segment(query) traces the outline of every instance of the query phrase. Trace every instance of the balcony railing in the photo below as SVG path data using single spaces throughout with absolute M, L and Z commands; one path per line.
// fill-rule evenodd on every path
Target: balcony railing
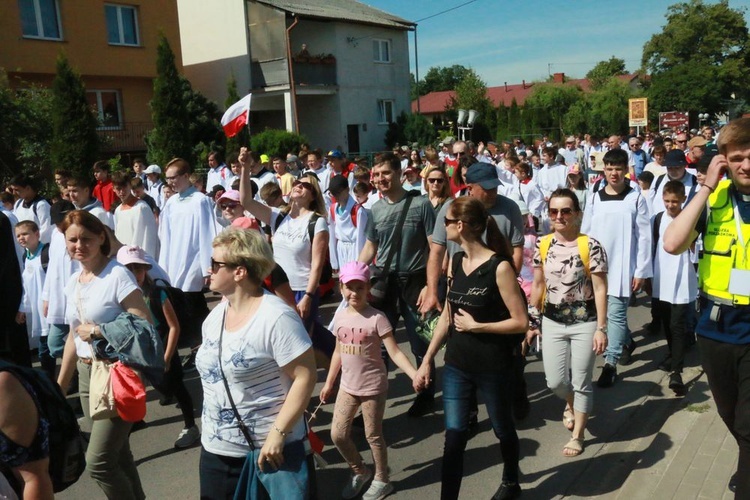
M 293 60 L 293 68 L 295 85 L 302 86 L 337 86 L 336 67 L 336 58 L 308 58 L 304 60 Z M 254 60 L 251 67 L 253 88 L 263 88 L 289 84 L 287 58 L 260 62 Z
M 149 122 L 124 122 L 120 128 L 116 129 L 112 128 L 100 129 L 98 133 L 102 143 L 102 152 L 121 152 L 146 151 L 146 146 L 145 137 L 153 128 L 153 124 Z

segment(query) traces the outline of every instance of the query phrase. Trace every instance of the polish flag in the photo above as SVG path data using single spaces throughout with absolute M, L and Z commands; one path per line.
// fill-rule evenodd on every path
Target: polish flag
M 227 137 L 232 137 L 238 134 L 242 128 L 248 124 L 249 120 L 249 112 L 250 108 L 251 94 L 248 94 L 237 102 L 228 108 L 222 117 L 221 122 L 224 131 Z

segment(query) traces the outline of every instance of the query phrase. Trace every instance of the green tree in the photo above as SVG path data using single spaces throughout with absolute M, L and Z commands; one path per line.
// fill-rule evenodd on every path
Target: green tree
M 250 141 L 250 137 L 248 127 L 244 127 L 237 135 L 226 140 L 226 150 L 227 154 L 234 152 L 238 152 L 243 145 L 248 145 Z M 237 90 L 237 83 L 233 72 L 232 71 L 227 83 L 227 98 L 225 101 L 225 109 L 227 109 L 235 103 L 241 98 Z
M 521 113 L 516 100 L 514 96 L 511 102 L 508 112 L 508 128 L 510 136 L 503 138 L 506 140 L 512 140 L 512 138 L 521 135 Z
M 495 140 L 499 142 L 506 139 L 510 136 L 509 123 L 509 112 L 508 107 L 505 106 L 504 102 L 501 102 L 496 111 L 496 122 L 497 124 L 495 136 Z
M 609 60 L 601 61 L 594 66 L 586 75 L 586 77 L 589 81 L 592 90 L 598 90 L 613 77 L 626 74 L 625 67 L 625 60 L 612 56 Z
M 667 9 L 667 24 L 644 45 L 641 67 L 651 75 L 648 91 L 649 107 L 654 115 L 660 111 L 678 110 L 691 112 L 691 116 L 696 116 L 698 112 L 718 113 L 726 111 L 728 101 L 734 96 L 741 99 L 750 98 L 750 88 L 746 84 L 750 75 L 750 48 L 744 8 L 730 8 L 728 0 L 721 0 L 710 5 L 700 0 L 692 0 L 672 5 Z
M 471 70 L 461 65 L 454 65 L 449 67 L 444 67 L 438 66 L 430 68 L 425 75 L 419 82 L 419 95 L 422 96 L 433 92 L 454 90 L 458 85 Z M 417 90 L 415 78 L 412 73 L 411 79 L 412 85 L 412 100 L 416 99 Z
M 425 116 L 414 113 L 408 113 L 404 126 L 404 137 L 407 144 L 416 143 L 420 145 L 428 145 L 434 142 L 436 138 L 436 130 L 430 121 Z
M 97 132 L 97 120 L 87 101 L 85 87 L 80 76 L 70 65 L 66 56 L 62 52 L 58 57 L 56 65 L 56 75 L 52 83 L 52 107 L 50 117 L 52 134 L 49 156 L 50 163 L 55 168 L 66 168 L 76 173 L 81 174 L 88 172 L 98 157 L 100 144 Z
M 250 146 L 252 150 L 271 156 L 276 155 L 284 157 L 291 152 L 295 154 L 300 150 L 302 144 L 308 142 L 304 136 L 284 130 L 272 129 L 267 129 L 262 132 L 253 135 L 250 140 Z
M 209 100 L 199 92 L 193 89 L 189 81 L 181 75 L 180 80 L 183 90 L 183 96 L 188 116 L 187 129 L 189 142 L 192 146 L 191 158 L 195 165 L 206 165 L 209 152 L 215 150 L 223 152 L 226 139 L 220 121 L 222 114 L 215 102 Z
M 147 136 L 148 156 L 149 162 L 164 166 L 173 158 L 180 157 L 194 164 L 193 145 L 188 127 L 190 116 L 185 99 L 185 87 L 176 68 L 174 54 L 166 37 L 160 33 L 157 51 L 157 76 L 154 82 L 154 96 L 150 103 L 154 128 Z
M 584 98 L 583 92 L 578 86 L 569 84 L 537 83 L 524 103 L 524 108 L 532 110 L 536 118 L 535 129 L 541 134 L 547 134 L 555 140 L 559 140 L 568 132 L 565 128 L 564 118 L 572 106 Z

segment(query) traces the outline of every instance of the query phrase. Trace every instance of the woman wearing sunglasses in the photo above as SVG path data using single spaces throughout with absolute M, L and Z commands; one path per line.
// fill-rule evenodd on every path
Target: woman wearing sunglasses
M 563 446 L 563 456 L 568 457 L 578 456 L 583 452 L 586 423 L 593 406 L 592 378 L 596 355 L 603 353 L 607 345 L 606 325 L 607 313 L 607 264 L 605 251 L 599 242 L 580 233 L 581 211 L 578 197 L 570 189 L 558 189 L 551 193 L 549 201 L 549 218 L 554 233 L 538 240 L 534 256 L 534 278 L 531 295 L 531 305 L 542 312 L 541 329 L 529 329 L 526 342 L 531 343 L 535 336 L 543 334 L 544 357 L 543 362 L 548 387 L 558 396 L 566 401 L 562 419 L 566 429 L 572 433 L 571 439 Z
M 424 181 L 424 186 L 429 200 L 437 215 L 444 204 L 451 196 L 448 176 L 445 170 L 442 166 L 429 166 Z
M 297 309 L 309 333 L 317 317 L 319 299 L 318 288 L 322 273 L 329 241 L 329 231 L 325 215 L 326 211 L 324 201 L 317 178 L 314 174 L 303 175 L 299 180 L 294 181 L 288 205 L 282 210 L 269 207 L 255 200 L 251 192 L 249 171 L 257 161 L 256 154 L 242 147 L 239 156 L 239 160 L 242 170 L 240 178 L 240 200 L 245 209 L 257 219 L 270 227 L 272 231 L 274 259 L 288 275 L 291 288 L 294 292 L 297 303 Z

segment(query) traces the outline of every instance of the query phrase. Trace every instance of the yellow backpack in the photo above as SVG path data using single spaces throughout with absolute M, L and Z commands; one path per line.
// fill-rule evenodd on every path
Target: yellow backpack
M 582 234 L 578 236 L 577 241 L 579 252 L 587 277 L 590 276 L 590 266 L 589 239 L 587 235 Z M 540 256 L 543 269 L 552 240 L 553 234 L 543 236 L 540 242 Z M 541 299 L 542 311 L 546 302 L 546 284 L 543 290 L 543 294 Z

